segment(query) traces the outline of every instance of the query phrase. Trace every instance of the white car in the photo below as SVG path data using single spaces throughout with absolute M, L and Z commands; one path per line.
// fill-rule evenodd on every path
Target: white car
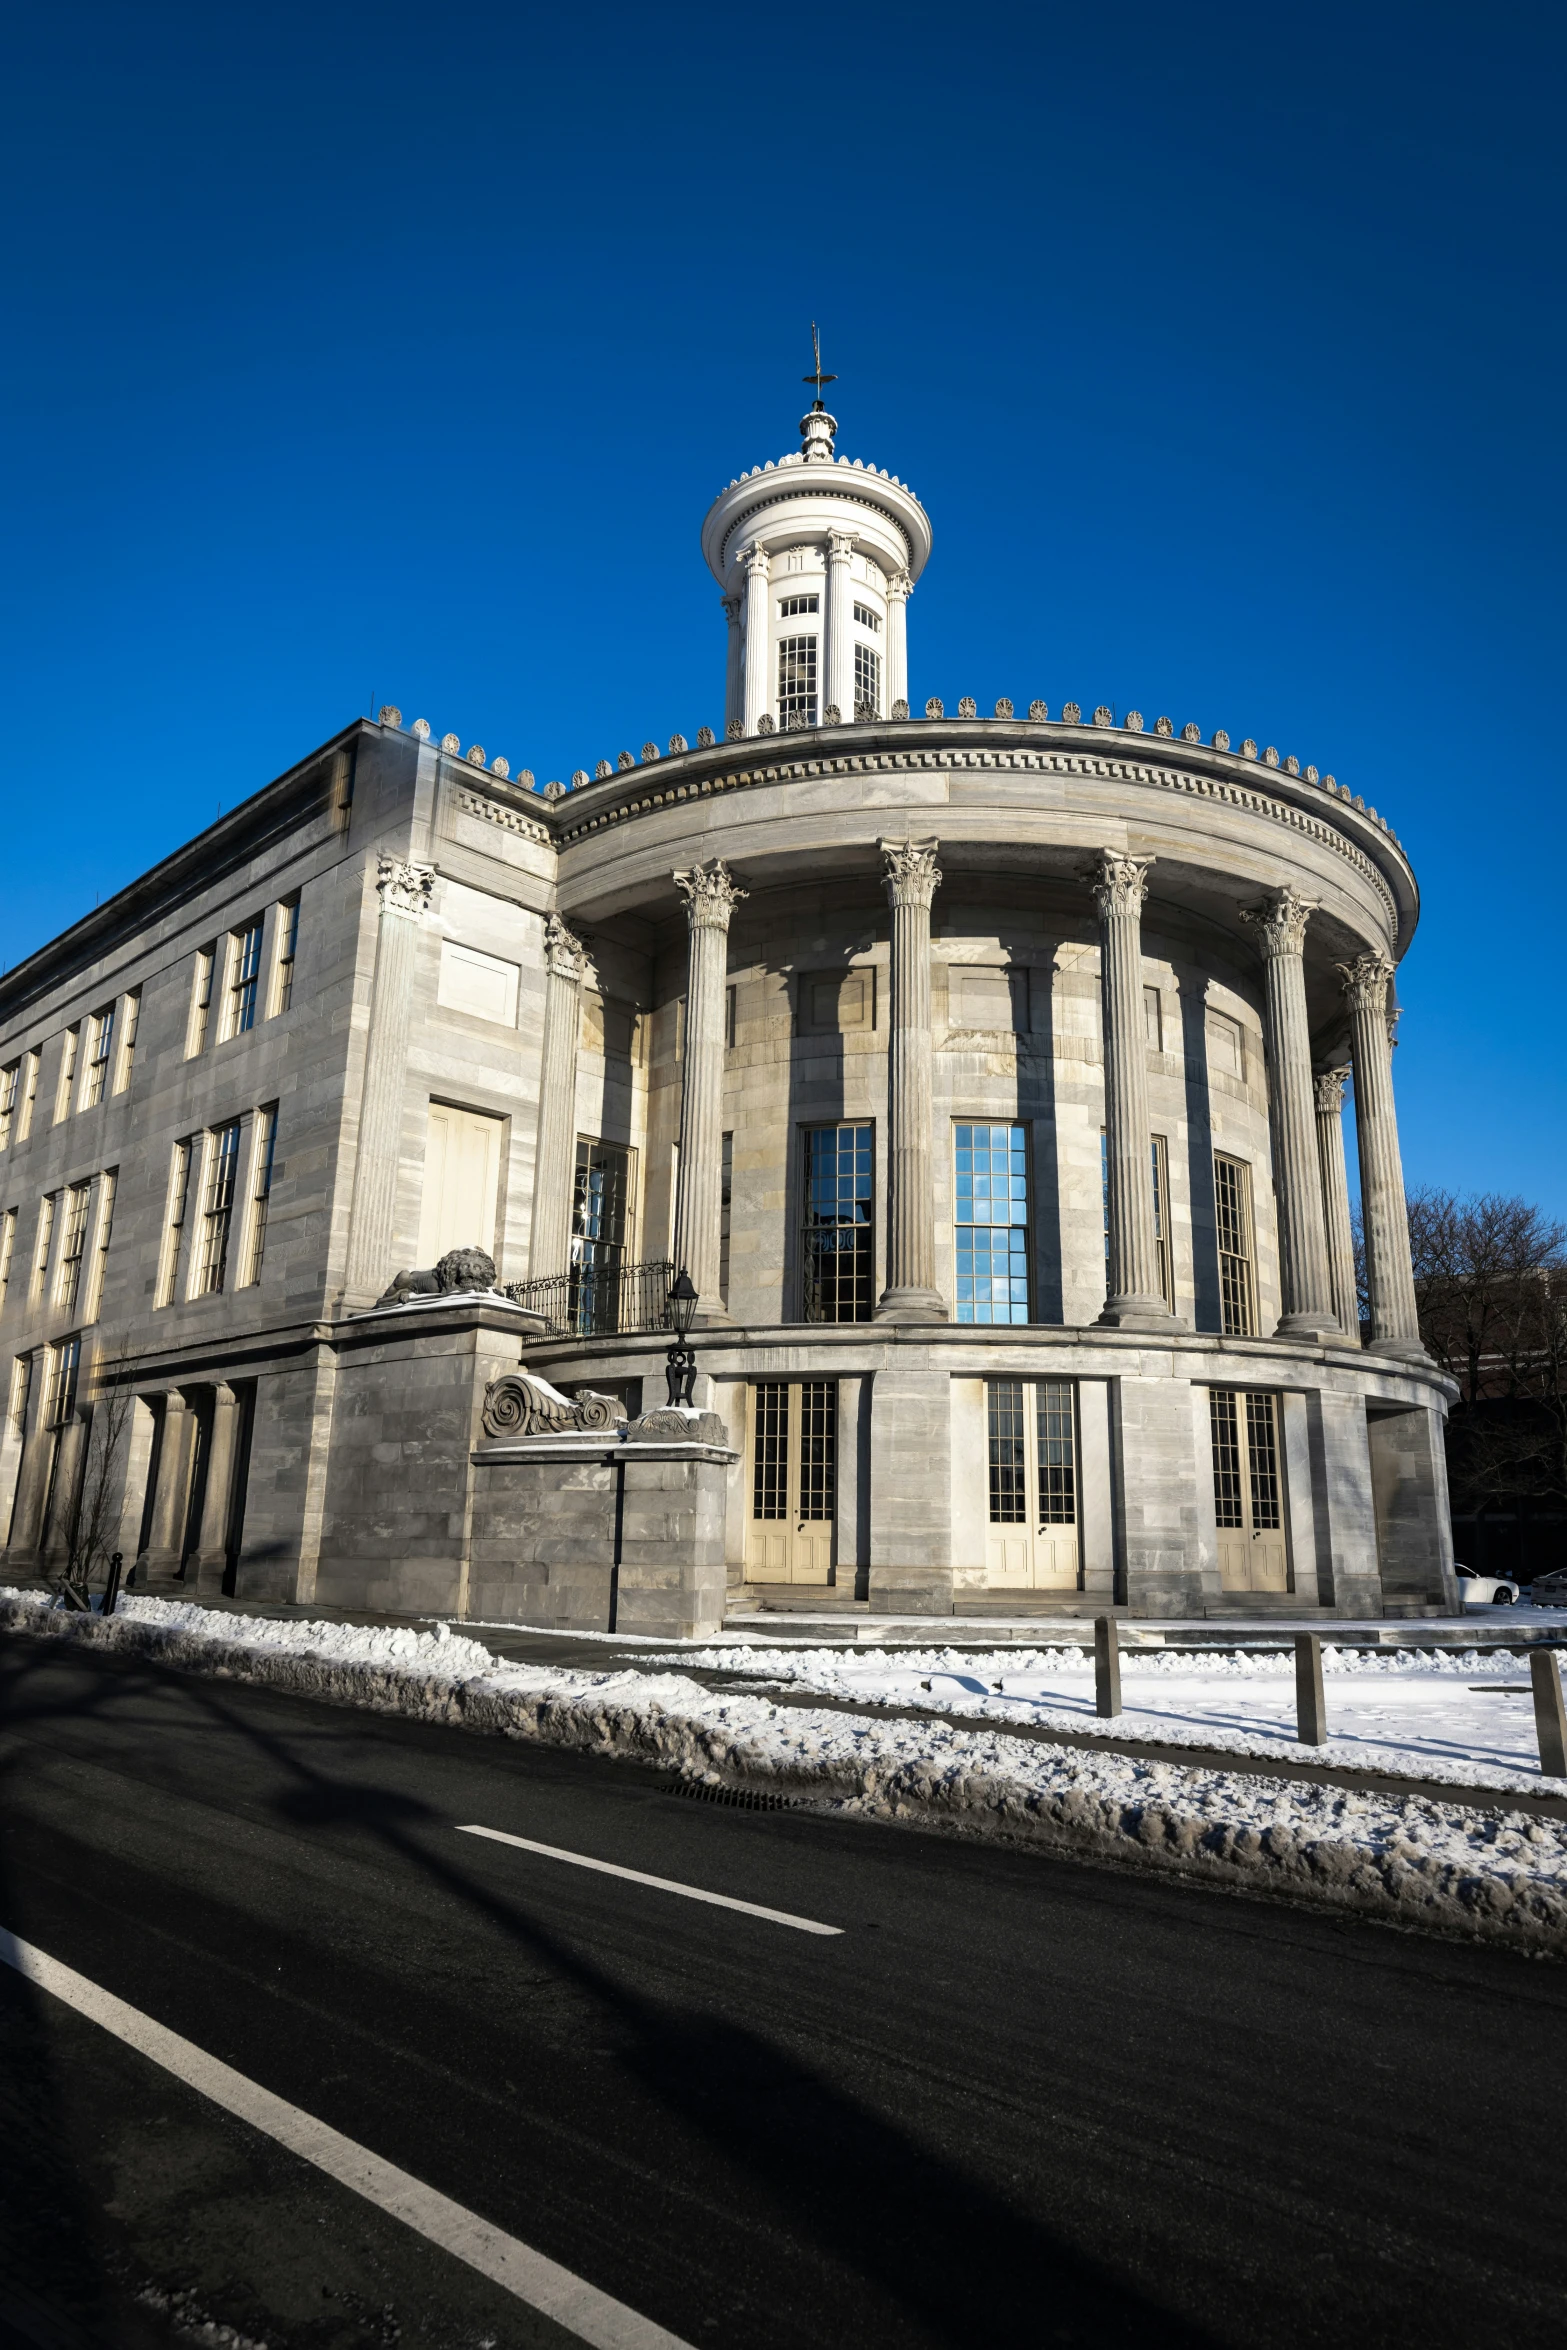
M 1481 1576 L 1460 1564 L 1456 1570 L 1460 1583 L 1460 1603 L 1466 1607 L 1486 1605 L 1515 1605 L 1521 1593 L 1518 1584 L 1508 1579 Z

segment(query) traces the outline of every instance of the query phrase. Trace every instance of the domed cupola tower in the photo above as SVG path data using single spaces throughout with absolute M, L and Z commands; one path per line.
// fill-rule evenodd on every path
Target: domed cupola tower
M 906 605 L 927 560 L 933 540 L 929 518 L 912 491 L 882 468 L 835 452 L 836 421 L 819 396 L 799 425 L 803 446 L 732 481 L 709 509 L 702 531 L 703 554 L 720 587 L 728 623 L 725 729 L 732 736 L 907 714 Z

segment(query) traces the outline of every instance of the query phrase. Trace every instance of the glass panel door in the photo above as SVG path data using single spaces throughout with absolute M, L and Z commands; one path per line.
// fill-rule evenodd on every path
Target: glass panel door
M 1266 1391 L 1209 1390 L 1218 1556 L 1221 1582 L 1225 1589 L 1284 1593 L 1290 1588 L 1287 1542 L 1283 1520 L 1276 1397 Z
M 1075 1388 L 1070 1381 L 999 1380 L 987 1382 L 988 1492 L 987 1586 L 996 1589 L 1076 1589 L 1080 1567 L 1075 1440 Z
M 750 1582 L 828 1584 L 832 1576 L 836 1470 L 837 1381 L 760 1381 L 752 1388 L 752 1507 L 745 1574 Z

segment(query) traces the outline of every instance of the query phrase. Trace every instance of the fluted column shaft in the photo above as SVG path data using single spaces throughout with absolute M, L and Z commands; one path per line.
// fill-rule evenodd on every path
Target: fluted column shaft
M 137 1561 L 137 1582 L 144 1587 L 150 1582 L 168 1582 L 176 1578 L 180 1567 L 189 1484 L 189 1440 L 192 1423 L 185 1397 L 179 1390 L 168 1390 L 165 1398 L 147 1542 Z
M 912 584 L 906 571 L 900 570 L 892 575 L 887 588 L 887 636 L 886 715 L 892 715 L 895 704 L 908 701 L 906 611 Z
M 1343 1091 L 1350 1069 L 1342 1067 L 1318 1075 L 1314 1081 L 1316 1134 L 1326 1239 L 1335 1316 L 1346 1344 L 1360 1346 L 1359 1308 L 1342 1118 Z
M 197 1551 L 193 1563 L 198 1591 L 221 1593 L 227 1569 L 227 1546 L 240 1404 L 233 1388 L 223 1381 L 214 1384 L 211 1429 Z
M 345 1289 L 350 1304 L 379 1295 L 397 1268 L 389 1262 L 395 1241 L 396 1187 L 401 1158 L 402 1119 L 419 927 L 430 901 L 435 869 L 382 855 L 378 870 L 379 922 L 369 1027 L 360 1097 L 353 1198 Z
M 1391 1041 L 1386 993 L 1395 968 L 1385 953 L 1372 949 L 1339 967 L 1351 1014 L 1352 1059 L 1363 1223 L 1370 1297 L 1371 1347 L 1376 1351 L 1422 1360 L 1426 1357 L 1419 1333 L 1404 1187 L 1391 1074 Z
M 826 659 L 823 677 L 824 703 L 835 706 L 844 721 L 853 719 L 854 685 L 851 618 L 852 606 L 852 559 L 855 542 L 852 532 L 831 531 L 826 541 Z
M 1150 862 L 1107 851 L 1101 853 L 1094 891 L 1099 918 L 1109 1236 L 1106 1304 L 1099 1321 L 1110 1326 L 1171 1326 L 1174 1320 L 1164 1300 L 1159 1279 L 1152 1168 L 1152 1145 L 1147 1096 L 1146 1029 L 1140 926 Z
M 1270 1082 L 1274 1188 L 1277 1202 L 1282 1308 L 1276 1335 L 1331 1337 L 1339 1330 L 1334 1308 L 1315 1127 L 1315 1110 L 1304 974 L 1305 927 L 1316 904 L 1287 887 L 1242 916 L 1258 935 L 1265 961 L 1265 1013 Z
M 947 1319 L 947 1307 L 936 1285 L 932 1143 L 933 1103 L 933 1046 L 931 1028 L 930 914 L 934 891 L 942 878 L 936 863 L 937 843 L 884 843 L 881 847 L 891 910 L 888 1186 L 886 1286 L 877 1308 L 877 1319 L 921 1322 Z
M 727 623 L 725 726 L 744 719 L 743 649 L 740 619 L 741 597 L 726 594 L 721 600 Z
M 529 1261 L 530 1279 L 539 1280 L 569 1271 L 576 1132 L 576 1082 L 584 953 L 578 940 L 558 915 L 551 913 L 545 925 L 546 977 Z
M 689 937 L 688 978 L 674 1236 L 675 1266 L 687 1270 L 702 1302 L 697 1315 L 699 1324 L 728 1320 L 721 1303 L 722 1126 L 728 929 L 734 905 L 745 897 L 720 858 L 673 875 L 676 886 L 686 901 Z
M 771 710 L 771 641 L 769 604 L 770 598 L 770 561 L 765 549 L 754 544 L 745 555 L 744 723 L 747 736 L 756 734 L 761 717 Z

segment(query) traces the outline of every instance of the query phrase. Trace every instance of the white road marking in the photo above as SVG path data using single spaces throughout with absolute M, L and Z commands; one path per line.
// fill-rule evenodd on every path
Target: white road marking
M 811 1934 L 836 1937 L 846 1930 L 775 1909 L 724 1895 L 483 1826 L 463 1824 L 458 1831 L 494 1840 L 575 1866 L 613 1876 L 679 1896 L 730 1909 Z
M 0 1960 L 182 2081 L 536 2309 L 597 2350 L 690 2350 L 690 2345 L 507 2233 L 242 2075 L 40 1950 L 0 1928 Z

